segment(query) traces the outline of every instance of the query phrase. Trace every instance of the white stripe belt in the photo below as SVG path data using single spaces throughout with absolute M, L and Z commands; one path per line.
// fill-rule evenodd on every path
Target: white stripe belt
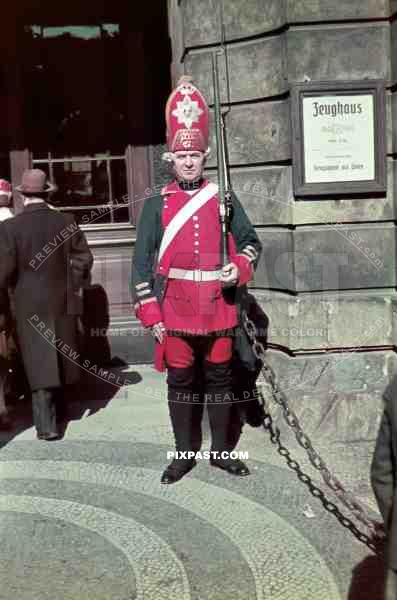
M 178 268 L 170 268 L 168 273 L 168 277 L 173 279 L 177 279 L 193 281 L 198 282 L 209 281 L 213 281 L 219 279 L 221 272 L 220 270 L 209 271 L 195 270 L 189 270 Z

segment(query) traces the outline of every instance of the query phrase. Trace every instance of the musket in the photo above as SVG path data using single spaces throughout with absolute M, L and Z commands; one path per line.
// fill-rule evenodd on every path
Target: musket
M 211 54 L 212 60 L 212 69 L 214 97 L 214 113 L 217 155 L 219 209 L 221 229 L 221 263 L 223 267 L 229 262 L 228 241 L 228 233 L 231 215 L 231 207 L 232 203 L 231 196 L 231 190 L 228 171 L 226 138 L 225 131 L 225 125 L 221 107 L 220 97 L 218 61 L 219 52 L 215 52 Z

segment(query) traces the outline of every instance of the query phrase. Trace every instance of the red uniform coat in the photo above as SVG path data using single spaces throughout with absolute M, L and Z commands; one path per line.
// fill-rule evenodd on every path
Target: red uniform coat
M 221 230 L 219 216 L 219 200 L 215 194 L 184 223 L 162 256 L 155 269 L 155 277 L 165 280 L 162 298 L 156 297 L 153 292 L 153 272 L 149 273 L 148 264 L 154 259 L 155 251 L 159 248 L 164 231 L 171 220 L 208 182 L 204 181 L 199 189 L 192 192 L 182 190 L 175 181 L 163 188 L 159 211 L 150 207 L 147 201 L 140 220 L 134 262 L 133 283 L 135 283 L 136 313 L 144 326 L 148 327 L 160 321 L 164 322 L 167 330 L 196 335 L 204 335 L 232 328 L 237 325 L 237 313 L 235 305 L 225 301 L 219 280 L 200 282 L 169 278 L 170 267 L 185 270 L 215 271 L 220 269 Z M 231 230 L 234 235 L 229 234 L 229 260 L 238 266 L 240 273 L 238 285 L 243 285 L 249 281 L 253 272 L 253 266 L 259 255 L 260 243 L 252 226 L 238 201 L 234 199 L 234 215 Z

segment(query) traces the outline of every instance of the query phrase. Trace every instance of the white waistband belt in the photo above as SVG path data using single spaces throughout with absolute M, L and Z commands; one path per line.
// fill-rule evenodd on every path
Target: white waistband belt
M 175 279 L 188 280 L 198 282 L 207 281 L 213 281 L 218 279 L 221 272 L 220 270 L 211 271 L 193 270 L 187 270 L 179 268 L 170 268 L 168 275 L 169 278 Z

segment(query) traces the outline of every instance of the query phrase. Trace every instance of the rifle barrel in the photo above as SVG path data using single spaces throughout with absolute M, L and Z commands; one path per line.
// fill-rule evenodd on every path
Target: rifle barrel
M 229 262 L 227 237 L 228 231 L 227 214 L 227 210 L 225 193 L 227 177 L 227 170 L 224 131 L 224 125 L 221 111 L 218 62 L 218 55 L 215 51 L 211 56 L 212 60 L 212 68 L 214 95 L 214 113 L 217 151 L 217 164 L 219 195 L 220 209 L 220 220 L 222 232 L 221 257 L 221 261 L 223 266 Z

